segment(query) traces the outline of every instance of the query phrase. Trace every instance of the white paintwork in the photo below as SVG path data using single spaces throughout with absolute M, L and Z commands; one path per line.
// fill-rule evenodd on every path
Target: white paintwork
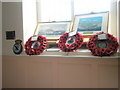
M 110 2 L 111 6 L 110 4 L 109 18 L 109 24 L 107 25 L 109 25 L 108 29 L 108 33 L 109 33 L 115 36 L 116 38 L 117 36 L 117 0 L 111 0 L 111 4 Z
M 37 22 L 37 18 L 36 5 L 36 0 L 23 0 L 22 2 L 22 6 L 23 20 L 23 31 L 24 43 L 33 35 L 36 28 Z

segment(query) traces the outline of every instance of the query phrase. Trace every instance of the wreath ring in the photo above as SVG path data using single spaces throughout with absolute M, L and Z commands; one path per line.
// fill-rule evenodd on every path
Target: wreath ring
M 119 45 L 117 39 L 118 38 L 116 38 L 112 35 L 108 33 L 101 32 L 99 33 L 98 33 L 90 37 L 88 42 L 87 45 L 88 49 L 92 52 L 92 55 L 97 56 L 109 56 L 114 54 L 118 52 L 117 51 Z M 98 34 L 99 36 L 101 34 L 105 34 L 106 35 L 106 39 L 101 39 L 101 41 L 98 37 Z
M 73 38 L 69 37 L 69 33 L 64 33 L 64 34 L 60 36 L 58 44 L 58 48 L 59 48 L 64 52 L 72 52 L 76 50 L 80 47 L 82 46 L 83 42 L 83 35 L 82 35 L 78 33 L 77 33 L 73 36 L 71 37 Z M 72 43 L 69 43 L 69 40 L 67 39 L 71 38 Z M 72 40 L 73 39 L 75 40 Z
M 27 55 L 38 55 L 44 51 L 46 49 L 47 43 L 46 37 L 41 36 L 43 35 L 38 35 L 37 40 L 32 40 L 32 36 L 33 37 L 32 35 L 28 40 L 25 45 L 25 51 Z

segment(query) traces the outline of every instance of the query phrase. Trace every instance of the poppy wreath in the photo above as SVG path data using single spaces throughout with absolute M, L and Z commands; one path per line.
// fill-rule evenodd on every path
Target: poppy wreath
M 78 33 L 75 34 L 74 37 L 75 35 L 75 39 L 74 43 L 70 44 L 66 43 L 66 41 L 67 41 L 69 37 L 69 33 L 64 33 L 64 34 L 60 36 L 58 44 L 58 48 L 59 48 L 64 52 L 72 52 L 76 50 L 80 47 L 82 46 L 83 42 L 83 35 L 82 35 Z
M 47 42 L 46 38 L 41 35 L 38 35 L 38 36 L 37 40 L 33 41 L 31 40 L 32 38 L 32 36 L 29 38 L 25 45 L 25 51 L 27 55 L 38 55 L 43 52 L 46 48 L 47 44 Z M 39 46 L 34 48 L 33 46 L 32 48 L 33 43 L 36 43 L 34 42 L 39 42 L 41 44 Z
M 102 32 L 98 33 L 90 37 L 88 42 L 87 45 L 88 49 L 92 52 L 92 55 L 97 56 L 108 56 L 112 55 L 116 53 L 119 45 L 117 41 L 117 38 L 116 38 L 112 35 L 108 33 L 107 33 Z M 106 39 L 101 40 L 98 38 L 98 34 L 99 36 L 101 34 L 105 34 L 106 35 Z

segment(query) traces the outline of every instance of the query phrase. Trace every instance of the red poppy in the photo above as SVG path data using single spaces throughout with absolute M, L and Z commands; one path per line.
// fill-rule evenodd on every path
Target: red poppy
M 88 42 L 87 45 L 88 49 L 92 52 L 92 55 L 97 56 L 108 56 L 112 55 L 116 53 L 119 45 L 117 39 L 118 38 L 116 38 L 112 35 L 108 33 L 107 33 L 102 32 L 98 33 L 90 37 Z M 106 39 L 100 40 L 99 38 L 98 40 L 98 35 L 100 35 L 101 34 L 106 34 Z
M 59 48 L 64 52 L 72 52 L 76 50 L 80 47 L 82 46 L 83 42 L 83 35 L 82 35 L 78 33 L 77 32 L 74 36 L 75 38 L 74 42 L 69 44 L 70 43 L 66 43 L 69 37 L 69 33 L 64 33 L 64 34 L 60 36 L 58 44 L 58 48 Z
M 25 45 L 25 51 L 27 55 L 39 55 L 41 53 L 46 49 L 47 43 L 46 37 L 41 36 L 43 35 L 38 35 L 38 36 L 37 40 L 33 41 L 31 41 L 31 40 L 33 36 L 31 36 L 28 40 Z M 35 47 L 34 48 L 33 43 L 36 43 L 37 42 L 41 45 L 38 45 Z M 32 46 L 33 46 L 33 47 L 32 48 Z

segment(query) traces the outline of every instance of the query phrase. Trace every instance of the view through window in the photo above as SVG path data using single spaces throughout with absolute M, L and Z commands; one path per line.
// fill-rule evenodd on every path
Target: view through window
M 60 21 L 71 21 L 73 17 L 74 16 L 76 15 L 89 13 L 94 12 L 98 12 L 109 11 L 110 9 L 110 4 L 111 0 L 38 0 L 37 9 L 38 7 L 38 22 L 45 22 Z

